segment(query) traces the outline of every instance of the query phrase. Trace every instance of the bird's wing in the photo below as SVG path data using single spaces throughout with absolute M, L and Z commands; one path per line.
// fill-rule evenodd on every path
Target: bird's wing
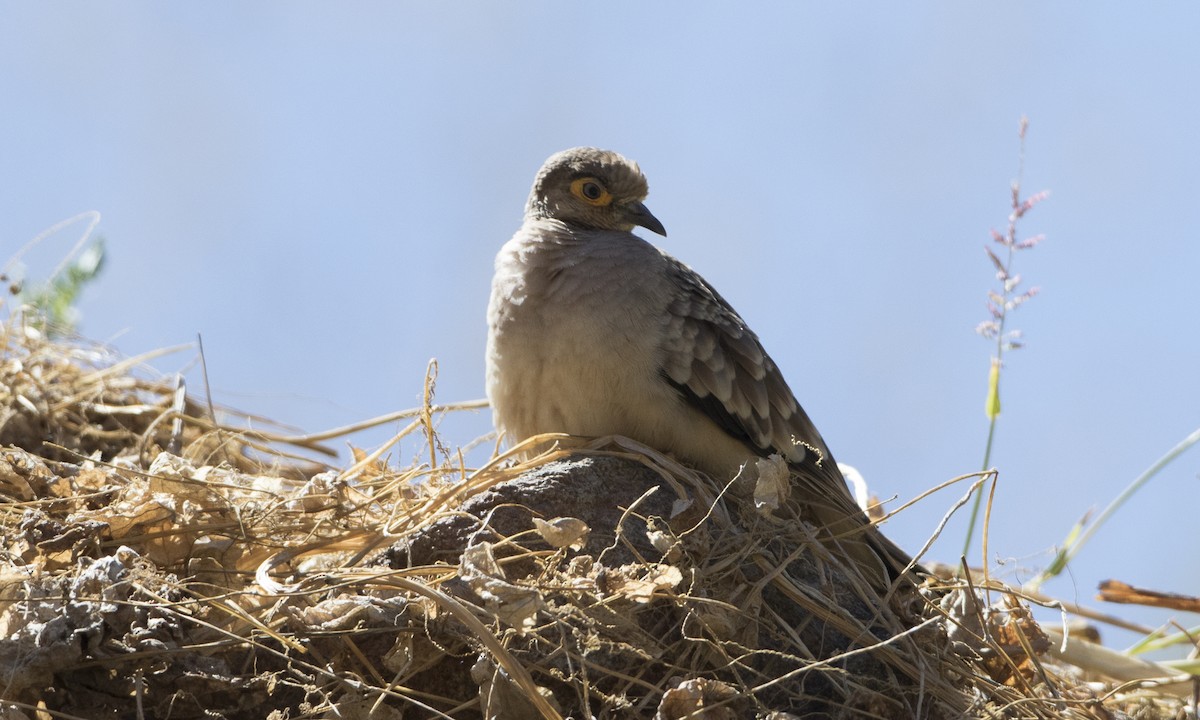
M 729 433 L 763 456 L 780 452 L 793 468 L 792 476 L 814 522 L 834 536 L 867 531 L 862 538 L 844 537 L 838 542 L 846 553 L 860 563 L 864 573 L 885 588 L 910 562 L 909 556 L 872 528 L 854 500 L 827 446 L 757 338 L 738 314 L 702 277 L 680 262 L 667 256 L 669 278 L 676 293 L 670 304 L 665 353 L 661 374 L 691 403 Z
M 669 280 L 675 293 L 669 305 L 662 373 L 690 403 L 702 411 L 727 432 L 763 456 L 779 452 L 785 459 L 798 460 L 804 448 L 805 460 L 836 466 L 816 428 L 796 400 L 778 368 L 765 351 L 757 337 L 736 312 L 701 276 L 682 263 L 667 256 Z

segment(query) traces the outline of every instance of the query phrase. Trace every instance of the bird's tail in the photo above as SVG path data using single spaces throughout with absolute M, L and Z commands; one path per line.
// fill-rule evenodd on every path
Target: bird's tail
M 824 544 L 841 557 L 853 563 L 876 591 L 887 592 L 899 579 L 918 583 L 918 575 L 928 573 L 912 557 L 883 534 L 857 505 L 843 482 L 837 484 L 815 481 L 811 474 L 802 472 L 793 476 L 801 485 L 800 501 L 802 505 L 801 516 L 812 521 L 820 531 L 820 538 Z

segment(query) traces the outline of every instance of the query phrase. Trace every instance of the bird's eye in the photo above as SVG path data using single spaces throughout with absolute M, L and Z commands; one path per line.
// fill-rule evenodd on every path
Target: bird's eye
M 571 189 L 572 194 L 591 205 L 598 206 L 605 206 L 611 204 L 612 196 L 600 181 L 591 177 L 583 177 L 572 182 Z

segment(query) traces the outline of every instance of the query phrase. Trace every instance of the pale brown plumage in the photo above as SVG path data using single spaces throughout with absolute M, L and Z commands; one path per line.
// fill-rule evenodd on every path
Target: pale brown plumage
M 649 188 L 637 165 L 615 153 L 592 148 L 574 148 L 549 157 L 535 179 L 523 225 L 498 254 L 489 311 L 487 388 L 498 430 L 512 443 L 545 431 L 591 436 L 623 435 L 672 454 L 721 480 L 751 473 L 756 459 L 777 453 L 787 460 L 807 516 L 831 535 L 858 535 L 833 543 L 865 568 L 863 574 L 882 586 L 908 563 L 908 557 L 872 527 L 854 502 L 825 443 L 756 336 L 730 305 L 698 273 L 630 232 L 637 225 L 665 235 L 663 227 L 642 203 Z

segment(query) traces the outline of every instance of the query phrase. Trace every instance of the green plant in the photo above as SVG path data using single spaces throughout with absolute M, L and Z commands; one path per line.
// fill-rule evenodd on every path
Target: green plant
M 67 335 L 74 332 L 80 318 L 76 303 L 84 287 L 96 280 L 103 268 L 105 256 L 104 238 L 90 239 L 100 219 L 99 212 L 89 211 L 60 222 L 40 233 L 23 247 L 4 265 L 2 277 L 11 283 L 10 290 L 20 299 L 21 309 L 30 325 L 51 337 Z M 89 221 L 83 233 L 60 263 L 45 281 L 31 282 L 21 277 L 23 270 L 20 261 L 24 254 L 65 227 L 83 220 Z
M 1035 578 L 1027 583 L 1026 587 L 1036 591 L 1047 580 L 1058 575 L 1079 552 L 1097 530 L 1131 497 L 1160 471 L 1191 447 L 1200 443 L 1200 429 L 1199 427 L 1153 463 L 1116 497 L 1089 526 L 1086 517 L 1078 522 L 1071 530 L 1048 567 Z
M 20 296 L 35 325 L 49 336 L 57 336 L 74 332 L 79 320 L 79 313 L 75 305 L 82 289 L 97 278 L 103 267 L 105 247 L 103 238 L 98 238 L 82 251 L 76 259 L 47 281 L 23 290 Z
M 985 245 L 985 250 L 996 271 L 997 288 L 989 290 L 987 306 L 991 317 L 977 326 L 976 331 L 995 345 L 990 364 L 985 410 L 989 425 L 981 471 L 987 471 L 990 465 L 997 421 L 1001 411 L 1000 380 L 1005 353 L 1022 347 L 1020 331 L 1008 327 L 1009 314 L 1038 293 L 1037 286 L 1018 293 L 1022 278 L 1014 270 L 1014 263 L 1017 252 L 1034 248 L 1045 237 L 1041 234 L 1018 240 L 1017 227 L 1019 220 L 1036 205 L 1048 196 L 1048 192 L 1043 191 L 1021 200 L 1021 182 L 1024 166 L 1025 140 L 1029 122 L 1022 116 L 1019 127 L 1020 155 L 1017 179 L 1011 183 L 1011 207 L 1006 231 L 1002 233 L 992 229 L 992 240 L 1003 248 L 1000 256 L 989 246 Z M 969 552 L 981 504 L 983 493 L 979 492 L 974 498 L 963 548 L 964 558 Z

